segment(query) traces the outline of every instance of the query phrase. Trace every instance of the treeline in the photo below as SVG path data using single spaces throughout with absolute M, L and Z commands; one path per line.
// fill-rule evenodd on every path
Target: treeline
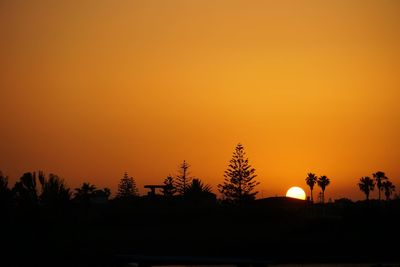
M 107 188 L 99 188 L 89 183 L 84 183 L 79 187 L 74 189 L 68 188 L 64 180 L 55 174 L 45 175 L 43 171 L 35 172 L 28 172 L 22 175 L 12 188 L 8 185 L 8 176 L 3 175 L 0 170 L 0 206 L 21 206 L 28 207 L 33 205 L 62 206 L 72 202 L 86 205 L 107 203 L 111 196 L 111 190 Z M 232 204 L 247 203 L 255 200 L 258 193 L 255 189 L 259 183 L 256 179 L 255 169 L 250 165 L 243 146 L 239 143 L 235 149 L 224 175 L 224 180 L 218 186 L 218 190 L 222 197 L 219 201 Z M 178 199 L 201 203 L 214 203 L 218 200 L 210 185 L 190 175 L 190 165 L 184 160 L 179 166 L 178 175 L 174 177 L 170 175 L 165 178 L 162 184 L 145 186 L 151 190 L 144 198 L 160 198 L 165 200 Z M 378 197 L 380 201 L 382 192 L 388 201 L 395 192 L 395 186 L 381 170 L 372 174 L 373 179 L 367 176 L 361 178 L 358 184 L 359 188 L 365 195 L 368 201 L 371 192 L 376 188 L 378 189 Z M 140 198 L 139 191 L 134 178 L 125 173 L 119 182 L 117 191 L 112 200 L 121 202 L 133 200 Z M 321 190 L 317 202 L 325 203 L 325 190 L 332 182 L 326 175 L 318 176 L 313 173 L 308 173 L 305 181 L 310 190 L 309 202 L 314 202 L 313 191 L 316 184 Z M 156 195 L 156 189 L 161 191 Z
M 395 186 L 389 179 L 384 172 L 380 171 L 372 174 L 373 179 L 368 176 L 361 177 L 357 185 L 358 185 L 359 189 L 364 193 L 367 201 L 369 200 L 370 192 L 374 191 L 376 185 L 378 193 L 377 199 L 381 201 L 381 194 L 384 193 L 386 200 L 390 200 L 395 192 Z M 326 175 L 318 176 L 314 173 L 308 173 L 305 181 L 310 190 L 310 201 L 314 203 L 313 194 L 314 186 L 317 185 L 320 187 L 321 191 L 317 202 L 324 203 L 325 201 L 325 193 L 326 187 L 332 184 L 330 180 Z
M 79 203 L 85 205 L 106 203 L 112 194 L 109 188 L 98 188 L 94 185 L 89 183 L 84 183 L 79 187 L 74 189 L 68 188 L 65 181 L 54 173 L 47 176 L 41 171 L 38 172 L 28 172 L 22 175 L 12 188 L 8 185 L 8 177 L 0 173 L 0 199 L 1 205 L 12 206 L 12 205 L 28 207 L 34 205 L 63 206 L 70 202 Z M 254 188 L 260 183 L 255 180 L 256 176 L 254 168 L 250 165 L 243 146 L 239 143 L 236 147 L 227 169 L 224 175 L 225 180 L 217 187 L 223 198 L 222 201 L 228 203 L 241 203 L 254 200 L 258 192 Z M 205 203 L 216 202 L 216 196 L 212 191 L 212 187 L 199 179 L 191 176 L 189 171 L 190 166 L 185 160 L 179 167 L 179 174 L 175 177 L 170 175 L 165 178 L 162 185 L 147 185 L 152 191 L 144 198 L 156 198 L 161 196 L 164 199 L 176 199 L 187 200 L 191 202 L 203 202 Z M 120 202 L 134 200 L 140 198 L 139 191 L 134 178 L 125 173 L 119 182 L 117 191 L 113 200 Z M 161 194 L 154 193 L 156 188 L 161 190 Z

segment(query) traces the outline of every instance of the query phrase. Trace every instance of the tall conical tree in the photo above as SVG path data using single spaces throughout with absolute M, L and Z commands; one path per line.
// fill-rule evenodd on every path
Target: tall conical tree
M 179 167 L 179 173 L 176 178 L 175 186 L 177 191 L 180 195 L 184 195 L 187 189 L 187 188 L 191 183 L 192 178 L 189 176 L 189 172 L 188 170 L 190 166 L 185 160 L 184 160 L 182 164 Z
M 118 185 L 118 188 L 116 198 L 123 199 L 130 198 L 138 196 L 138 188 L 137 188 L 135 180 L 134 181 L 133 177 L 129 177 L 129 176 L 127 172 L 125 172 L 123 177 L 120 181 Z
M 249 200 L 254 200 L 256 195 L 259 192 L 254 191 L 255 187 L 260 183 L 253 178 L 256 178 L 255 169 L 250 165 L 243 146 L 239 143 L 236 147 L 227 169 L 224 175 L 225 178 L 223 183 L 218 185 L 219 192 L 229 201 L 238 202 L 243 202 Z
M 318 177 L 313 173 L 308 173 L 308 174 L 305 180 L 307 185 L 309 186 L 310 190 L 310 199 L 312 203 L 313 201 L 313 189 L 315 184 L 316 184 Z
M 377 171 L 379 172 L 373 173 L 373 177 L 376 181 L 376 185 L 378 189 L 378 199 L 381 200 L 381 196 L 382 186 L 383 182 L 388 179 L 385 174 L 385 173 L 381 171 Z
M 360 189 L 366 196 L 366 200 L 369 200 L 369 196 L 370 192 L 374 190 L 375 184 L 373 180 L 369 177 L 363 177 L 359 180 L 361 181 L 358 183 Z

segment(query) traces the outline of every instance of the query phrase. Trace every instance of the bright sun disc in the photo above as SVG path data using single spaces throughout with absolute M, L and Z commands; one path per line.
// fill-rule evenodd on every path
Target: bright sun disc
M 304 200 L 306 199 L 306 195 L 304 190 L 302 188 L 298 187 L 292 187 L 287 191 L 286 196 L 287 197 L 294 198 Z

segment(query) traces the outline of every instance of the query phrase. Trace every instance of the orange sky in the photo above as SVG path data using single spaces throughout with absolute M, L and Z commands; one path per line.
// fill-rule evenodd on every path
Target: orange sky
M 357 200 L 362 197 L 356 184 L 360 177 L 382 169 L 400 189 L 400 1 L 343 0 L 209 1 L 204 0 L 134 1 L 0 1 L 0 124 L 0 169 L 14 181 L 25 171 L 42 170 L 59 174 L 74 188 L 84 180 L 114 189 L 125 170 L 136 179 L 140 187 L 147 183 L 159 183 L 169 174 L 176 174 L 178 164 L 185 159 L 192 165 L 191 174 L 215 186 L 223 180 L 223 175 L 236 143 L 243 142 L 252 165 L 257 169 L 262 196 L 283 195 L 292 184 L 305 187 L 304 178 L 309 171 L 327 175 L 332 181 L 326 192 L 326 198 L 350 197 Z

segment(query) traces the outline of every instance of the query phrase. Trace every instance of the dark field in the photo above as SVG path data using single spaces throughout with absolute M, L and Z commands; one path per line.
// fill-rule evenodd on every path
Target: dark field
M 141 199 L 127 203 L 111 202 L 107 204 L 86 206 L 76 205 L 67 206 L 62 209 L 52 209 L 43 207 L 6 209 L 2 211 L 1 222 L 2 266 L 29 265 L 53 265 L 56 261 L 58 266 L 95 265 L 111 266 L 124 264 L 131 261 L 127 255 L 137 255 L 156 258 L 171 257 L 210 259 L 248 259 L 270 264 L 317 263 L 369 263 L 400 262 L 399 246 L 400 204 L 399 200 L 384 202 L 375 201 L 354 203 L 345 201 L 321 205 L 312 205 L 304 202 L 287 199 L 273 199 L 257 201 L 246 206 L 232 207 L 215 204 L 188 205 L 177 201 L 166 202 L 155 199 Z

